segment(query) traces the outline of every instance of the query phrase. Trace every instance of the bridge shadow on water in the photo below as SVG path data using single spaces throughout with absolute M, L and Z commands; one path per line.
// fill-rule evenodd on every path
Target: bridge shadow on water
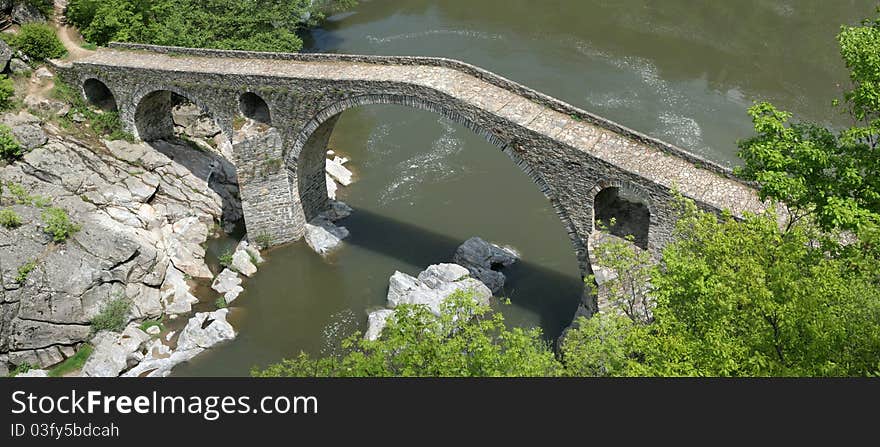
M 347 244 L 369 250 L 417 267 L 420 271 L 432 264 L 452 262 L 453 254 L 464 241 L 435 231 L 362 209 L 356 209 L 352 215 L 339 223 L 351 230 L 351 237 L 345 240 Z M 555 340 L 571 322 L 580 300 L 583 287 L 575 265 L 570 273 L 561 272 L 526 260 L 521 260 L 514 265 L 502 271 L 507 277 L 505 289 L 501 295 L 509 297 L 514 305 L 536 316 L 547 340 Z M 517 317 L 506 311 L 508 322 L 514 324 L 526 324 Z M 535 318 L 529 318 L 532 326 Z

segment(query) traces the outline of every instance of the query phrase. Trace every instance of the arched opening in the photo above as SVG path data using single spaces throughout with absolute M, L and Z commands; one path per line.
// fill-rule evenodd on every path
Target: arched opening
M 135 125 L 139 138 L 184 167 L 201 180 L 222 200 L 222 218 L 223 228 L 228 232 L 237 234 L 244 231 L 243 213 L 236 169 L 233 163 L 232 143 L 209 111 L 186 96 L 167 90 L 157 90 L 144 96 L 138 104 L 135 114 Z
M 515 248 L 523 257 L 509 268 L 494 262 L 487 267 L 494 272 L 501 271 L 507 279 L 499 296 L 508 296 L 514 305 L 503 310 L 509 322 L 525 327 L 542 326 L 547 337 L 554 340 L 571 321 L 571 317 L 582 298 L 583 285 L 578 255 L 587 251 L 575 241 L 576 233 L 562 208 L 542 193 L 549 190 L 536 170 L 530 170 L 506 141 L 453 111 L 413 98 L 381 96 L 350 98 L 321 112 L 301 133 L 289 153 L 288 164 L 298 204 L 309 221 L 328 209 L 328 161 L 338 157 L 351 159 L 346 165 L 355 172 L 356 183 L 346 188 L 339 184 L 338 197 L 355 211 L 340 223 L 352 233 L 345 241 L 344 257 L 356 257 L 373 272 L 356 287 L 378 289 L 374 305 L 382 305 L 385 292 L 375 281 L 383 282 L 395 271 L 418 272 L 433 264 L 451 263 L 456 252 L 469 238 L 479 237 L 491 243 Z
M 632 237 L 635 245 L 643 249 L 648 249 L 650 222 L 650 211 L 647 205 L 641 201 L 638 197 L 622 188 L 616 187 L 610 187 L 604 189 L 597 194 L 594 200 L 594 228 L 602 229 L 616 236 L 623 238 Z
M 88 102 L 101 110 L 110 112 L 117 110 L 117 105 L 115 97 L 111 91 L 102 81 L 93 78 L 85 81 L 83 85 L 83 92 Z
M 259 123 L 271 126 L 271 117 L 270 110 L 267 103 L 261 97 L 254 93 L 250 92 L 246 92 L 240 96 L 239 101 L 240 110 L 243 116 Z

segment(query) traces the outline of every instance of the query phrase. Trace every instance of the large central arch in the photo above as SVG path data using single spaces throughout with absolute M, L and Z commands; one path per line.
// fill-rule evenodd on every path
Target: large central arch
M 329 207 L 326 183 L 325 156 L 329 140 L 342 113 L 355 107 L 373 105 L 399 105 L 432 112 L 466 127 L 482 137 L 506 154 L 538 187 L 551 204 L 569 236 L 574 249 L 580 259 L 586 255 L 586 243 L 579 238 L 575 227 L 571 219 L 544 179 L 525 161 L 516 154 L 509 141 L 476 123 L 472 120 L 450 108 L 418 97 L 381 94 L 350 97 L 335 103 L 317 113 L 302 129 L 294 140 L 291 149 L 287 153 L 285 161 L 288 168 L 294 206 L 301 208 L 294 213 L 302 213 L 308 221 Z M 580 265 L 581 269 L 589 269 L 588 265 Z

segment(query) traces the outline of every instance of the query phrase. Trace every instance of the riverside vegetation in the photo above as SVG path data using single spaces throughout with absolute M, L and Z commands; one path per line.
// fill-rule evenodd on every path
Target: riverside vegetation
M 747 216 L 741 221 L 699 211 L 693 203 L 682 200 L 675 242 L 664 248 L 660 265 L 649 265 L 625 243 L 599 250 L 600 264 L 616 266 L 619 282 L 639 278 L 654 307 L 648 319 L 627 311 L 627 287 L 609 287 L 615 309 L 576 322 L 556 354 L 541 338 L 539 330 L 507 329 L 500 315 L 462 295 L 451 297 L 439 317 L 419 307 L 402 306 L 375 342 L 355 336 L 343 341 L 344 352 L 318 359 L 305 354 L 251 373 L 255 376 L 867 376 L 880 374 L 880 154 L 880 18 L 865 21 L 861 26 L 843 27 L 838 37 L 843 58 L 850 71 L 852 86 L 835 105 L 853 118 L 853 126 L 838 133 L 813 123 L 789 123 L 791 115 L 763 102 L 750 109 L 757 135 L 740 143 L 743 177 L 759 182 L 761 196 L 776 203 L 785 221 L 780 227 L 777 212 Z

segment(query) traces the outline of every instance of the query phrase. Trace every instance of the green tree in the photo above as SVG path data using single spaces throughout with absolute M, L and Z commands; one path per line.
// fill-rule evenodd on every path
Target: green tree
M 880 19 L 870 19 L 855 27 L 843 27 L 838 37 L 842 57 L 850 71 L 851 89 L 845 92 L 843 100 L 835 102 L 854 122 L 850 128 L 837 132 L 812 123 L 791 122 L 792 114 L 782 111 L 767 103 L 757 104 L 749 110 L 758 135 L 740 143 L 740 156 L 746 161 L 739 174 L 760 184 L 762 198 L 770 198 L 788 206 L 790 225 L 808 216 L 813 216 L 824 229 L 858 230 L 867 225 L 876 225 L 880 220 L 880 99 Z
M 562 347 L 568 373 L 599 373 L 607 375 L 692 376 L 864 376 L 880 370 L 880 262 L 868 251 L 857 247 L 842 250 L 809 222 L 797 223 L 784 232 L 773 214 L 746 217 L 744 221 L 698 211 L 692 202 L 683 202 L 684 210 L 675 232 L 676 241 L 664 249 L 662 266 L 654 267 L 650 275 L 652 300 L 656 302 L 654 322 L 648 325 L 629 324 L 625 318 L 605 316 L 583 323 L 569 334 Z
M 526 376 L 549 376 L 558 374 L 561 369 L 547 343 L 543 341 L 539 330 L 509 329 L 505 327 L 502 315 L 476 303 L 467 293 L 457 293 L 446 300 L 439 317 L 433 314 L 424 306 L 400 306 L 389 320 L 379 339 L 374 341 L 365 340 L 356 334 L 343 342 L 344 354 L 315 359 L 305 353 L 262 370 L 254 369 L 251 374 L 258 377 L 296 376 L 369 377 L 404 376 L 438 377 L 461 376 L 471 377 Z
M 288 52 L 300 51 L 303 42 L 297 33 L 320 22 L 327 14 L 355 5 L 355 0 L 240 0 L 232 2 L 225 0 L 71 0 L 68 10 L 68 19 L 80 28 L 87 40 L 103 45 L 111 41 L 125 41 L 189 47 Z

